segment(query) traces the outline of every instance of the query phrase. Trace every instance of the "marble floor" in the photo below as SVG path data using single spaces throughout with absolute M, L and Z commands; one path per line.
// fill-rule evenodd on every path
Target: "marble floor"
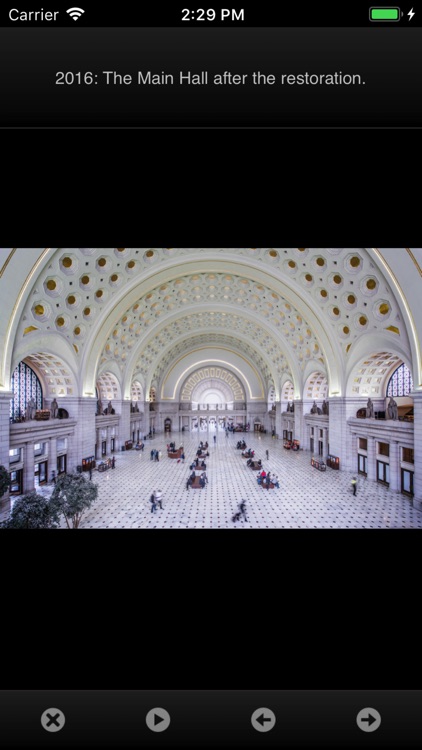
M 304 451 L 294 452 L 283 449 L 283 440 L 273 440 L 271 436 L 237 433 L 226 438 L 224 432 L 219 432 L 214 446 L 212 433 L 176 434 L 171 437 L 178 444 L 183 440 L 186 458 L 183 464 L 167 457 L 166 444 L 169 440 L 162 435 L 145 442 L 145 452 L 130 451 L 116 454 L 116 468 L 103 473 L 93 471 L 93 481 L 99 485 L 99 499 L 84 516 L 80 528 L 347 528 L 422 528 L 422 513 L 414 508 L 410 498 L 390 491 L 382 485 L 358 476 L 357 496 L 353 496 L 351 484 L 352 472 L 327 470 L 322 473 L 310 466 L 311 453 Z M 267 491 L 257 485 L 256 472 L 249 469 L 236 444 L 242 437 L 255 451 L 255 457 L 262 459 L 264 468 L 279 476 L 280 488 Z M 210 442 L 207 464 L 208 483 L 203 490 L 185 489 L 190 466 L 201 438 Z M 149 498 L 154 489 L 162 489 L 163 508 L 152 513 Z M 246 500 L 247 520 L 231 521 L 242 498 Z M 151 447 L 163 452 L 161 462 L 150 461 Z M 52 487 L 42 487 L 43 494 L 50 495 Z M 270 457 L 266 461 L 266 449 Z

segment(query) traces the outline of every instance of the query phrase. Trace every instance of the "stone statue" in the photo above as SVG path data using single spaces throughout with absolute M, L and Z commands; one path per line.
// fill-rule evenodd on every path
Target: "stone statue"
M 114 410 L 111 401 L 109 401 L 107 406 L 106 413 L 109 415 L 114 414 Z
M 50 407 L 51 417 L 54 419 L 58 417 L 58 411 L 59 409 L 57 400 L 54 398 L 52 402 Z
M 314 399 L 313 405 L 310 412 L 312 414 L 318 414 L 318 408 L 315 400 Z
M 368 398 L 368 400 L 366 410 L 366 417 L 369 418 L 374 418 L 374 407 L 371 398 Z
M 26 409 L 26 418 L 29 420 L 35 420 L 36 406 L 35 400 L 32 398 L 28 401 Z
M 322 410 L 322 414 L 324 415 L 328 415 L 329 413 L 329 403 L 324 400 L 323 399 Z
M 288 406 L 287 411 L 293 413 L 294 413 L 294 402 L 292 402 L 288 404 Z
M 388 418 L 392 420 L 397 420 L 398 418 L 398 409 L 397 402 L 392 398 L 391 397 L 387 408 L 388 414 Z
M 97 416 L 99 416 L 103 415 L 103 405 L 101 399 L 98 399 L 97 402 Z

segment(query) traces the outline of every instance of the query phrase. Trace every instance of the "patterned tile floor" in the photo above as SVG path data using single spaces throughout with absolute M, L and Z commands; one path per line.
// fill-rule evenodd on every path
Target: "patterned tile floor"
M 116 468 L 103 473 L 93 472 L 93 479 L 99 486 L 99 498 L 82 519 L 80 528 L 422 528 L 422 513 L 413 507 L 410 499 L 400 494 L 393 493 L 383 486 L 358 476 L 357 496 L 353 497 L 351 486 L 352 472 L 327 470 L 322 473 L 310 466 L 311 453 L 305 451 L 293 452 L 284 449 L 282 440 L 237 433 L 226 438 L 224 433 L 218 433 L 216 446 L 206 433 L 185 434 L 183 440 L 186 457 L 185 465 L 167 457 L 165 437 L 161 436 L 145 442 L 145 452 L 130 451 L 116 454 Z M 268 491 L 257 486 L 256 473 L 246 467 L 246 461 L 235 447 L 238 440 L 244 437 L 249 448 L 254 448 L 256 458 L 261 458 L 265 469 L 279 475 L 280 488 Z M 190 465 L 200 440 L 210 442 L 207 472 L 209 482 L 204 489 L 185 490 Z M 162 489 L 164 509 L 151 513 L 150 494 L 155 489 Z M 246 499 L 247 520 L 230 521 L 241 499 Z M 163 455 L 160 462 L 150 461 L 151 448 L 161 449 Z M 181 434 L 171 437 L 179 446 Z M 43 493 L 50 495 L 51 487 L 44 487 Z M 265 450 L 269 449 L 269 460 L 265 459 Z

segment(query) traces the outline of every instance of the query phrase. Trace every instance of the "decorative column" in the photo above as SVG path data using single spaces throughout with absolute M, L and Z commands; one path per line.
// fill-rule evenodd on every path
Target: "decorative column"
M 294 439 L 299 440 L 300 448 L 304 449 L 309 450 L 309 440 L 307 445 L 304 445 L 306 438 L 307 432 L 305 428 L 304 415 L 304 406 L 302 400 L 294 400 L 294 428 L 293 435 Z
M 413 502 L 415 507 L 422 511 L 422 390 L 418 390 L 410 394 L 413 399 L 414 409 L 414 500 Z
M 330 397 L 329 402 L 329 430 L 330 454 L 340 458 L 340 470 L 353 470 L 352 457 L 347 450 L 347 436 L 348 430 L 346 408 L 346 399 L 341 397 Z
M 53 437 L 49 441 L 48 464 L 48 474 L 47 481 L 51 481 L 52 473 L 54 471 L 57 477 L 57 439 Z
M 89 397 L 66 397 L 66 407 L 71 417 L 77 420 L 75 427 L 74 438 L 71 442 L 71 448 L 68 452 L 68 466 L 73 467 L 67 471 L 75 470 L 77 465 L 81 465 L 82 459 L 95 455 L 96 420 L 97 402 L 95 398 Z
M 106 451 L 107 457 L 111 452 L 111 428 L 112 427 L 108 426 L 106 428 Z
M 30 442 L 25 444 L 24 468 L 23 477 L 23 493 L 26 494 L 34 490 L 35 489 L 34 478 L 34 470 L 35 466 L 34 457 L 34 442 Z
M 323 455 L 324 461 L 327 457 L 328 453 L 328 432 L 327 428 L 323 428 Z
M 368 480 L 376 481 L 376 463 L 375 442 L 375 438 L 371 436 L 368 436 L 367 441 L 367 476 Z
M 400 486 L 400 479 L 399 456 L 399 450 L 398 441 L 392 440 L 390 442 L 389 454 L 390 476 L 390 480 L 389 487 L 391 491 L 395 492 L 399 492 Z
M 130 412 L 131 401 L 127 400 L 123 400 L 120 402 L 121 406 L 120 419 L 119 432 L 119 436 L 122 446 L 127 441 L 132 439 L 131 431 Z M 149 401 L 146 405 L 148 409 L 148 420 L 149 418 Z

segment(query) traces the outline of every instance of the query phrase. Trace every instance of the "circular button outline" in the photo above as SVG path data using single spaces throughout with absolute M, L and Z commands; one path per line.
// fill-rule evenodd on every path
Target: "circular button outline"
M 52 707 L 53 708 L 48 708 L 42 713 L 41 718 L 41 724 L 44 730 L 51 733 L 55 733 L 61 731 L 65 724 L 66 720 L 65 715 L 61 709 L 56 708 Z M 46 722 L 48 718 L 47 714 L 54 713 L 59 713 L 63 721 L 63 723 L 58 727 L 55 725 L 50 726 L 46 726 L 44 722 Z
M 365 707 L 359 711 L 356 717 L 356 722 L 360 730 L 366 733 L 371 733 L 379 729 L 381 722 L 381 715 L 378 710 L 372 707 Z M 361 719 L 367 719 L 368 713 L 372 713 L 375 719 L 370 725 L 368 721 L 364 726 Z
M 148 728 L 152 731 L 158 733 L 162 732 L 168 729 L 171 722 L 171 718 L 169 712 L 165 709 L 161 707 L 156 707 L 147 712 L 146 718 L 146 723 Z M 155 725 L 154 722 L 154 715 L 158 712 L 162 712 L 166 715 L 162 717 L 163 720 L 159 724 Z
M 276 723 L 276 716 L 272 710 L 266 707 L 262 707 L 257 709 L 252 713 L 251 720 L 252 725 L 255 730 L 264 733 L 271 731 L 274 727 Z M 271 725 L 263 723 L 262 726 L 257 720 L 263 712 L 270 713 L 271 715 Z

